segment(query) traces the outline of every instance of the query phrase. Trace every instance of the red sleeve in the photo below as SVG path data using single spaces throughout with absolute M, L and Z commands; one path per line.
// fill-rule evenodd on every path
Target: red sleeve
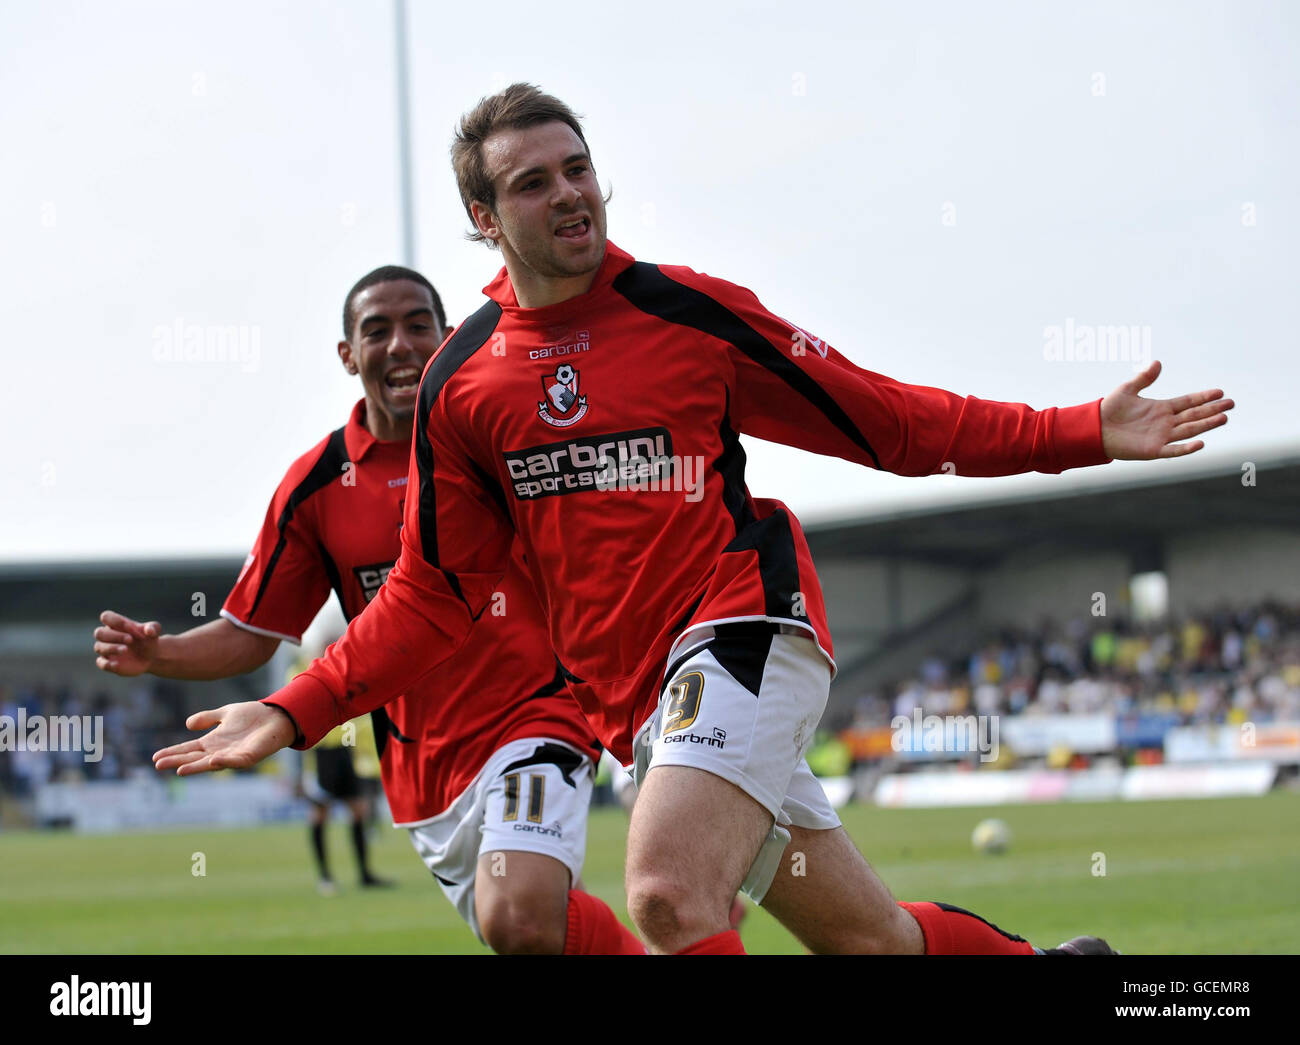
M 375 597 L 323 656 L 281 690 L 265 699 L 291 714 L 301 733 L 297 747 L 310 747 L 336 725 L 380 707 L 405 692 L 461 648 L 475 619 L 483 612 L 507 567 L 513 534 L 510 521 L 485 484 L 484 474 L 455 436 L 456 422 L 447 420 L 435 385 L 437 355 L 422 380 L 408 479 L 400 557 Z
M 943 472 L 971 476 L 1007 475 L 1030 471 L 1055 473 L 1071 468 L 1108 462 L 1102 448 L 1099 400 L 1073 407 L 1035 410 L 1026 405 L 967 398 L 936 388 L 906 384 L 856 366 L 824 342 L 767 311 L 749 290 L 684 269 L 663 269 L 672 278 L 703 292 L 726 310 L 734 373 L 732 413 L 738 432 L 912 477 Z
M 330 595 L 330 582 L 320 551 L 314 506 L 308 498 L 295 496 L 310 487 L 329 453 L 329 438 L 293 464 L 282 480 L 267 511 L 262 528 L 235 585 L 222 606 L 221 615 L 247 630 L 299 644 L 303 634 Z

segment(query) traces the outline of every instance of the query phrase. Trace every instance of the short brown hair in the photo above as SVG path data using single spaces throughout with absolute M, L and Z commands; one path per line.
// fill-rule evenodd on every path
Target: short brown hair
M 487 241 L 474 224 L 470 203 L 476 201 L 495 208 L 495 191 L 483 159 L 483 144 L 492 134 L 505 130 L 515 130 L 555 121 L 563 122 L 571 128 L 589 151 L 579 118 L 566 104 L 529 83 L 515 83 L 496 94 L 481 99 L 473 109 L 462 117 L 451 147 L 452 162 L 462 202 L 474 228 L 468 238 L 474 241 Z

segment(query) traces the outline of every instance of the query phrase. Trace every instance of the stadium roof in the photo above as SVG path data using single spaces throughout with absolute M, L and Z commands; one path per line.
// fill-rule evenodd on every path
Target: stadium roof
M 1019 494 L 953 506 L 926 506 L 807 526 L 808 541 L 815 557 L 893 557 L 953 566 L 984 567 L 994 565 L 1012 552 L 1041 544 L 1065 545 L 1074 548 L 1127 548 L 1141 568 L 1158 569 L 1160 542 L 1172 535 L 1232 525 L 1266 526 L 1300 531 L 1300 451 L 1286 453 L 1216 461 L 1197 468 L 1181 461 L 1182 468 L 1163 468 L 1153 477 L 1098 482 L 1094 474 L 1044 496 L 1041 485 Z M 1255 485 L 1243 486 L 1243 460 L 1253 460 Z
M 199 622 L 192 619 L 193 595 L 201 592 L 206 599 L 205 618 L 212 619 L 221 606 L 241 567 L 242 557 L 224 556 L 187 559 L 33 562 L 6 564 L 0 570 L 0 624 L 28 625 L 44 621 L 66 620 L 71 614 L 86 620 L 86 634 L 93 628 L 102 609 L 113 608 L 130 615 L 145 614 L 165 622 L 188 621 L 187 627 Z M 142 595 L 148 605 L 134 604 Z

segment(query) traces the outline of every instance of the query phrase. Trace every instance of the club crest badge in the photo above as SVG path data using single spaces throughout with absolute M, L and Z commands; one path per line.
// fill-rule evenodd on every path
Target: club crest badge
M 552 375 L 541 378 L 545 399 L 538 403 L 538 416 L 549 425 L 559 428 L 568 427 L 582 418 L 588 410 L 587 397 L 579 394 L 579 372 L 570 364 L 560 364 Z

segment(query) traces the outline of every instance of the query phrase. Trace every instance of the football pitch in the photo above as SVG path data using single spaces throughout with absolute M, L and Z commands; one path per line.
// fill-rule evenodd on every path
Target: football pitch
M 847 828 L 898 897 L 956 903 L 1045 947 L 1082 933 L 1102 935 L 1126 953 L 1296 953 L 1300 946 L 1300 792 L 1285 791 L 1248 799 L 1019 806 L 991 809 L 889 810 L 857 805 L 842 811 Z M 399 883 L 391 890 L 358 889 L 345 823 L 336 815 L 329 834 L 331 865 L 341 890 L 334 897 L 317 896 L 304 825 L 103 836 L 38 833 L 0 833 L 0 951 L 7 953 L 217 953 L 221 954 L 488 953 L 471 935 L 422 866 L 402 831 L 380 826 L 371 846 L 375 870 Z M 626 822 L 621 812 L 608 808 L 592 811 L 585 885 L 625 916 L 621 874 Z M 801 953 L 796 941 L 763 911 L 752 908 L 741 933 L 751 953 Z M 977 855 L 970 846 L 971 829 L 986 815 L 1004 819 L 1015 835 L 1007 854 Z

